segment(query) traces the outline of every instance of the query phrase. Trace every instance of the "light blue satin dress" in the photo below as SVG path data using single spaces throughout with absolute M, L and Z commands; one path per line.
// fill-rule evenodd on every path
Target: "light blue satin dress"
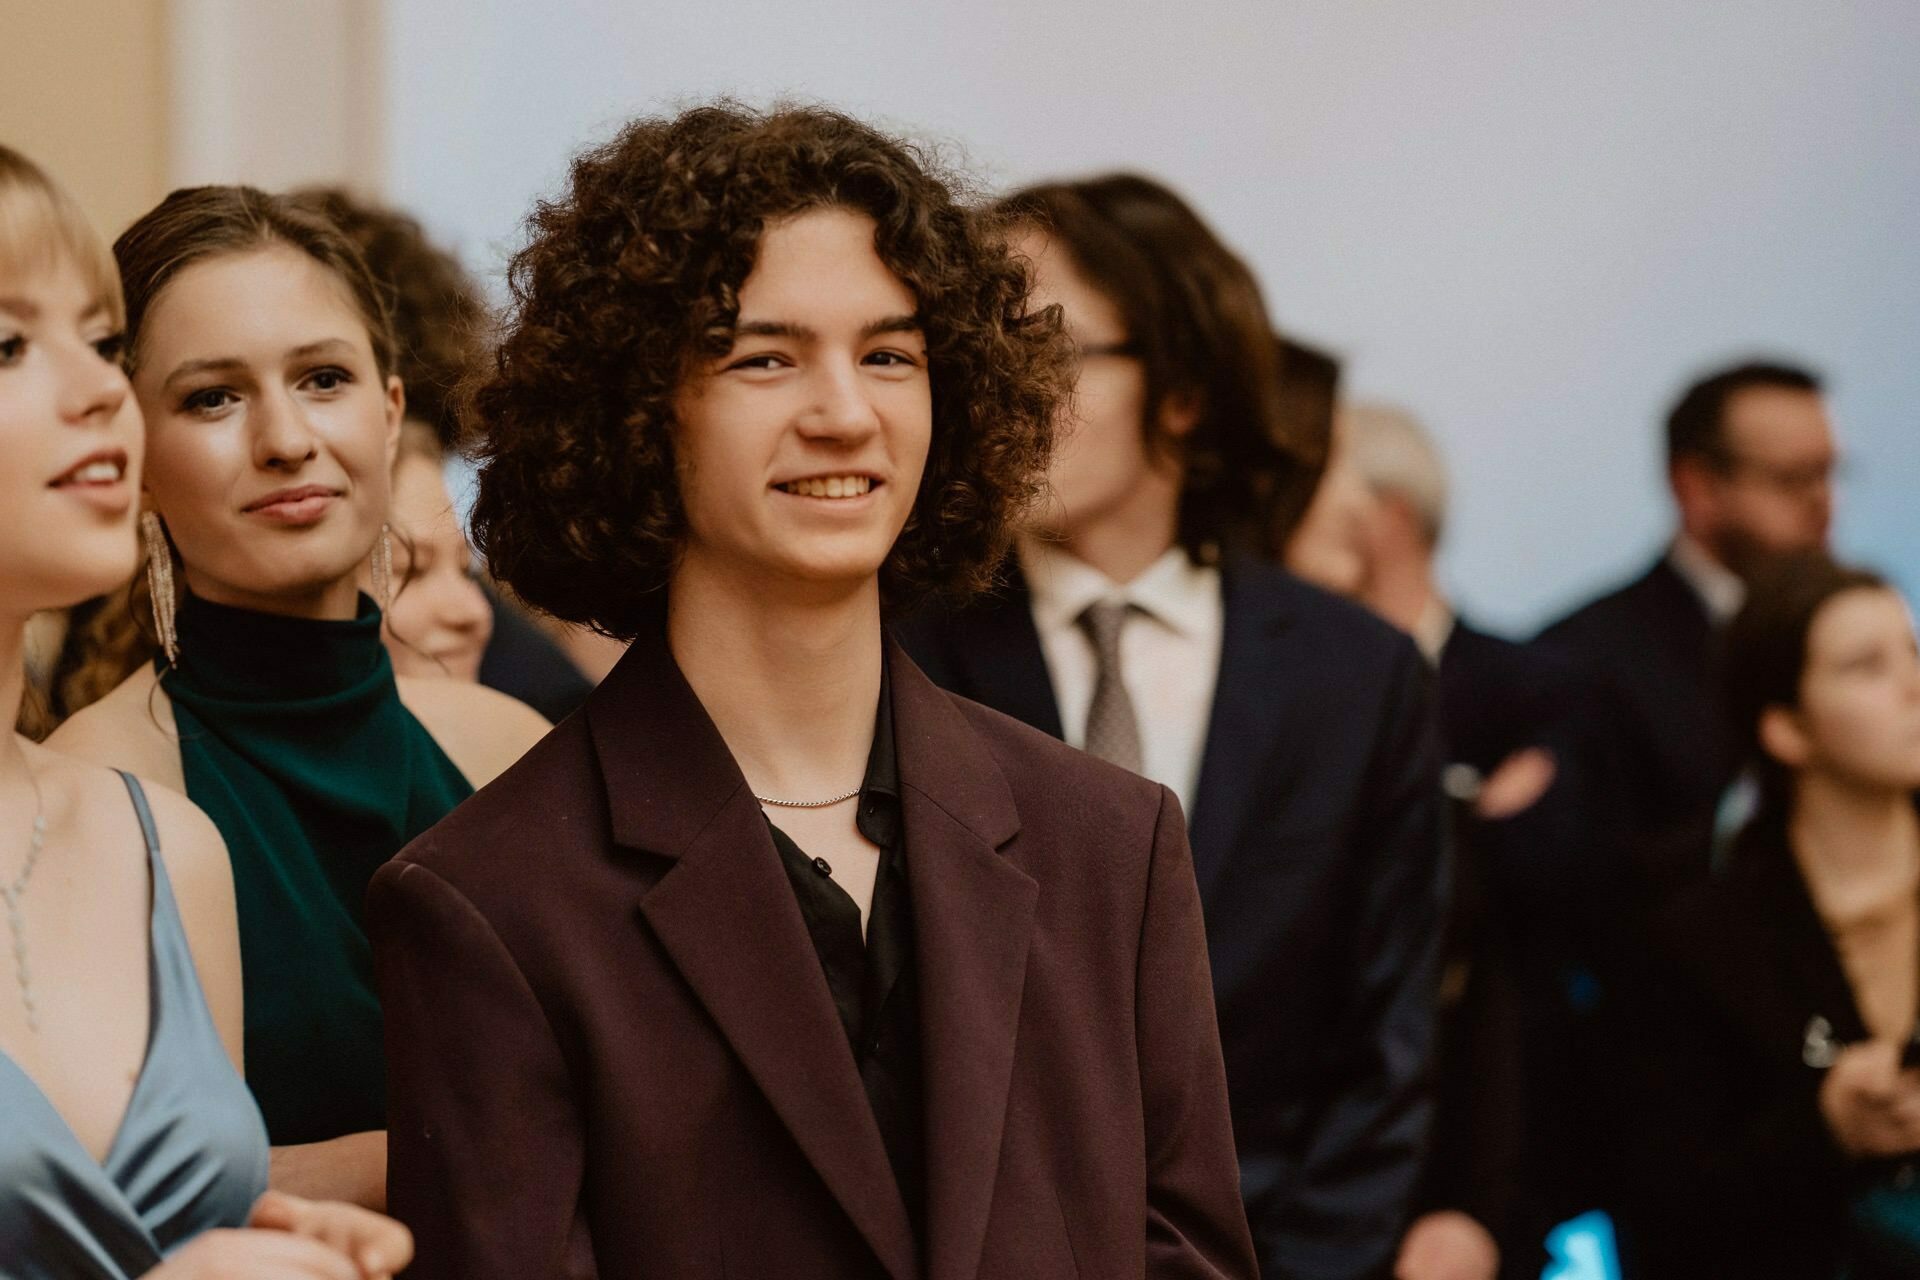
M 136 780 L 123 774 L 145 835 L 151 877 L 150 962 L 150 1026 L 147 1053 L 124 1117 L 104 1162 L 96 1162 L 31 1078 L 0 1051 L 0 1276 L 10 1280 L 131 1280 L 158 1265 L 166 1255 L 209 1228 L 243 1226 L 255 1199 L 266 1189 L 269 1150 L 261 1114 L 224 1049 L 199 985 L 147 802 Z

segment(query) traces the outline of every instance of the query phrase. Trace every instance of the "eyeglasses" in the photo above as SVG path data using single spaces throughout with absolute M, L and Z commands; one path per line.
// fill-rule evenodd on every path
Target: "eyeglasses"
M 1748 477 L 1767 487 L 1787 495 L 1797 497 L 1810 496 L 1830 487 L 1845 478 L 1846 468 L 1843 458 L 1835 457 L 1797 466 L 1779 466 L 1727 453 L 1719 459 L 1721 470 L 1731 478 Z
M 1076 345 L 1075 352 L 1078 362 L 1083 366 L 1089 361 L 1108 358 L 1138 358 L 1142 353 L 1139 344 L 1129 340 L 1101 343 L 1084 343 Z

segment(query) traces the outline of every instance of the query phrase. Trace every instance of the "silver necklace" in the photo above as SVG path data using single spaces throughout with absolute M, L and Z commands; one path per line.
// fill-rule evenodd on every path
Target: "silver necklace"
M 37 1012 L 32 987 L 21 903 L 44 846 L 46 826 L 43 794 L 37 779 L 29 767 L 28 776 L 36 796 L 36 809 L 25 863 L 11 884 L 0 885 L 0 895 L 5 901 L 18 982 L 30 1032 L 38 1032 Z
M 857 787 L 847 792 L 824 800 L 804 801 L 777 799 L 755 794 L 755 799 L 763 805 L 794 809 L 815 809 L 829 807 L 842 803 L 859 795 L 862 788 Z

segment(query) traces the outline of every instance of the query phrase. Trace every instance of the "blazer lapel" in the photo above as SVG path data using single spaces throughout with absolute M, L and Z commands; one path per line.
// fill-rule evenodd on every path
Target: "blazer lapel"
M 1280 670 L 1286 658 L 1272 642 L 1289 617 L 1280 594 L 1266 588 L 1265 575 L 1279 572 L 1257 568 L 1242 557 L 1231 556 L 1222 567 L 1223 629 L 1220 665 L 1189 827 L 1196 878 L 1204 901 L 1245 824 L 1263 770 L 1286 722 L 1281 692 L 1288 687 Z
M 589 722 L 608 790 L 613 835 L 619 844 L 676 860 L 638 905 L 647 923 L 813 1166 L 892 1276 L 904 1280 L 918 1274 L 911 1225 L 841 1023 L 764 819 L 724 743 L 669 654 L 663 638 L 642 637 L 588 702 Z
M 906 834 L 905 843 L 918 955 L 927 1147 L 927 1261 L 929 1280 L 963 1280 L 977 1272 L 994 1193 L 1038 886 L 999 850 L 1019 829 L 1018 815 L 1000 768 L 953 703 L 894 646 L 890 653 Z

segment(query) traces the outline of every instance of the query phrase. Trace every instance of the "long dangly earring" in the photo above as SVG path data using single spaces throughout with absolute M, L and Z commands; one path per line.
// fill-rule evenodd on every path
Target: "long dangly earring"
M 390 525 L 383 523 L 379 538 L 372 551 L 371 570 L 373 592 L 383 615 L 390 609 L 392 594 L 392 545 Z
M 172 550 L 157 512 L 149 510 L 141 514 L 139 526 L 147 557 L 147 573 L 156 630 L 169 665 L 178 665 L 178 644 L 176 622 L 177 599 L 175 591 Z

